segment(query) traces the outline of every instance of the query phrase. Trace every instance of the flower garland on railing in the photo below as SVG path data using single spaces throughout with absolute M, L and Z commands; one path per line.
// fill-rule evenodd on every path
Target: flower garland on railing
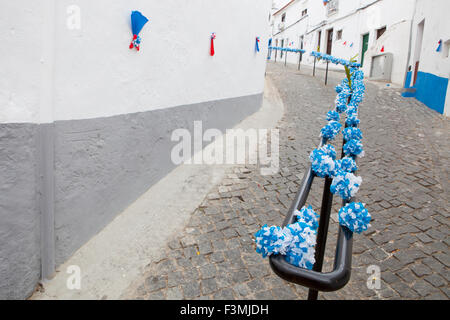
M 327 124 L 322 128 L 323 146 L 312 151 L 310 155 L 311 168 L 315 175 L 322 178 L 329 177 L 333 179 L 331 184 L 330 191 L 341 196 L 344 200 L 349 201 L 357 194 L 363 179 L 354 175 L 358 169 L 355 158 L 365 155 L 361 141 L 363 137 L 362 132 L 358 127 L 360 121 L 358 117 L 358 108 L 363 99 L 365 89 L 363 81 L 364 75 L 362 71 L 358 69 L 359 65 L 353 62 L 340 59 L 332 59 L 334 63 L 342 63 L 346 68 L 347 77 L 336 88 L 337 95 L 335 103 L 335 109 L 328 112 L 326 116 Z M 296 222 L 283 228 L 276 226 L 264 226 L 255 234 L 256 252 L 265 257 L 275 254 L 282 254 L 286 261 L 293 265 L 301 268 L 312 269 L 315 262 L 315 252 L 316 236 L 318 228 L 318 215 L 311 206 L 305 207 L 295 212 Z M 353 232 L 360 233 L 369 228 L 371 217 L 364 205 L 365 204 L 352 202 L 347 204 L 339 210 L 339 223 Z M 328 140 L 333 140 L 341 130 L 340 114 L 345 112 L 347 116 L 345 122 L 347 127 L 343 131 L 345 143 L 343 150 L 346 157 L 336 161 L 336 149 L 331 145 L 327 144 Z M 320 57 L 332 60 L 329 56 L 320 54 Z M 287 49 L 283 48 L 270 47 L 274 49 Z
M 356 162 L 353 158 L 349 157 L 345 157 L 343 158 L 335 161 L 335 166 L 336 170 L 340 170 L 345 172 L 349 172 L 352 173 L 358 170 L 358 168 Z
M 319 177 L 324 178 L 328 176 L 333 176 L 335 172 L 336 167 L 335 160 L 336 153 L 334 150 L 334 157 L 321 148 L 322 149 L 317 149 L 312 151 L 310 155 L 310 160 L 312 165 L 312 169 L 315 174 Z M 327 145 L 328 146 L 334 148 L 333 146 Z
M 340 116 L 338 112 L 334 110 L 332 110 L 327 113 L 327 115 L 326 120 L 329 121 L 335 121 L 339 122 L 340 120 Z
M 287 52 L 303 53 L 307 52 L 305 50 L 301 49 L 292 48 L 282 47 L 277 47 L 269 46 L 268 49 L 275 50 L 277 50 Z
M 318 225 L 318 214 L 310 207 L 303 207 L 300 211 L 296 211 L 297 221 L 283 228 L 276 226 L 269 227 L 266 225 L 255 234 L 256 252 L 265 257 L 275 254 L 282 254 L 289 263 L 302 268 L 312 269 L 315 262 L 314 253 L 314 248 L 316 241 L 316 236 Z
M 358 140 L 353 139 L 353 140 L 348 141 L 344 146 L 343 148 L 344 152 L 345 155 L 350 156 L 356 156 L 360 158 L 364 156 L 364 152 L 362 143 Z
M 321 129 L 321 136 L 326 139 L 329 140 L 334 140 L 335 137 L 340 133 L 342 126 L 339 122 L 335 121 L 329 121 L 328 124 Z
M 368 211 L 365 207 L 363 203 L 356 203 L 352 202 L 343 207 L 339 211 L 339 218 L 340 224 L 349 228 L 352 232 L 361 233 L 367 230 L 370 226 L 371 217 Z
M 348 67 L 353 67 L 360 68 L 361 64 L 356 62 L 350 61 L 332 56 L 327 54 L 315 51 L 312 51 L 310 55 L 316 58 L 326 61 L 330 62 L 337 65 L 339 64 Z
M 356 127 L 348 127 L 343 130 L 343 134 L 344 138 L 346 141 L 355 140 L 362 140 L 362 133 L 360 129 Z
M 352 173 L 341 170 L 338 170 L 334 175 L 330 189 L 333 194 L 339 194 L 342 199 L 348 200 L 355 196 L 358 191 L 360 186 L 362 182 L 362 178 L 356 176 Z

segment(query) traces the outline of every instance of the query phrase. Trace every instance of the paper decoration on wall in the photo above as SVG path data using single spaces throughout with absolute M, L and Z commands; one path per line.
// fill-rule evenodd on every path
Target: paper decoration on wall
M 133 39 L 129 47 L 131 49 L 136 48 L 138 52 L 140 49 L 141 38 L 139 37 L 139 33 L 140 33 L 142 29 L 148 21 L 149 20 L 138 11 L 133 11 L 131 15 L 131 22 L 133 35 Z
M 352 48 L 354 44 L 353 41 L 350 45 L 351 49 Z
M 438 44 L 438 48 L 437 48 L 436 52 L 441 52 L 442 48 L 442 40 L 443 39 L 439 40 Z
M 214 41 L 216 38 L 216 34 L 214 31 L 211 35 L 211 42 L 210 55 L 213 56 L 215 55 L 214 42 Z
M 258 37 L 256 37 L 256 47 L 255 48 L 256 52 L 260 52 L 260 46 L 259 48 L 260 38 Z
M 385 48 L 386 47 L 382 46 L 381 51 L 383 54 L 385 52 Z
M 347 45 L 347 41 L 344 41 L 343 45 L 346 46 Z

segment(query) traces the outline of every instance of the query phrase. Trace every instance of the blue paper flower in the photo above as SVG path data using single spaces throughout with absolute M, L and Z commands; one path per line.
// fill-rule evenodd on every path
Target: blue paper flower
M 350 140 L 345 144 L 343 148 L 344 152 L 345 155 L 350 156 L 354 156 L 363 157 L 364 155 L 363 144 L 358 140 Z
M 302 222 L 298 222 L 293 224 L 289 225 L 284 229 L 286 236 L 286 238 L 291 239 L 288 246 L 286 250 L 285 259 L 287 262 L 291 264 L 301 268 L 312 269 L 315 262 L 315 255 L 316 233 L 310 226 Z
M 362 133 L 360 129 L 355 127 L 348 127 L 343 130 L 343 134 L 345 141 L 356 140 L 362 140 L 363 136 Z
M 357 114 L 352 114 L 348 116 L 346 120 L 346 125 L 350 127 L 356 127 L 360 124 L 360 120 L 358 119 Z
M 370 226 L 371 217 L 367 209 L 366 210 L 363 203 L 355 203 L 353 202 L 348 204 L 344 207 L 339 210 L 339 223 L 343 226 L 347 227 L 349 229 L 353 232 L 355 232 L 359 234 L 367 230 Z
M 301 210 L 297 210 L 296 209 L 295 214 L 297 218 L 297 222 L 301 222 L 304 223 L 312 228 L 312 230 L 313 230 L 317 231 L 318 227 L 318 220 L 319 216 L 313 209 L 311 205 L 307 206 L 309 207 L 304 206 Z
M 336 137 L 336 135 L 340 133 L 342 126 L 339 122 L 335 121 L 330 121 L 328 124 L 321 129 L 321 134 L 325 139 L 332 140 Z
M 335 160 L 337 155 L 336 150 L 333 145 L 328 144 L 324 144 L 319 150 L 323 152 L 328 156 Z
M 335 161 L 335 169 L 336 171 L 339 170 L 346 172 L 353 172 L 357 171 L 358 168 L 356 162 L 353 158 L 349 157 L 345 157 L 343 158 Z
M 334 194 L 339 194 L 342 199 L 347 200 L 355 196 L 356 192 L 357 193 L 362 182 L 362 177 L 357 177 L 352 173 L 347 172 L 340 170 L 338 170 L 334 177 L 331 185 L 330 190 Z
M 262 229 L 255 233 L 256 252 L 260 254 L 264 257 L 279 253 L 283 246 L 285 241 L 285 235 L 281 227 L 275 226 L 268 227 L 267 224 L 262 227 Z
M 339 122 L 340 121 L 340 117 L 339 113 L 333 110 L 332 110 L 327 113 L 327 115 L 326 120 L 329 121 L 335 121 Z
M 348 102 L 348 98 L 350 97 L 350 91 L 344 86 L 342 86 L 342 90 L 338 93 L 335 102 L 336 110 L 338 113 L 342 113 L 346 111 Z
M 311 269 L 315 262 L 314 257 L 314 249 L 316 242 L 316 232 L 311 225 L 303 222 L 297 222 L 282 229 L 275 226 L 269 227 L 266 225 L 255 234 L 256 252 L 262 255 L 264 258 L 273 254 L 280 254 L 285 256 L 286 261 L 298 267 Z
M 313 172 L 319 177 L 324 178 L 328 176 L 333 176 L 335 171 L 335 164 L 334 160 L 332 156 L 336 157 L 336 153 L 334 147 L 330 146 L 331 148 L 323 150 L 324 149 L 316 149 L 310 153 L 310 159 Z M 333 152 L 334 149 L 334 154 L 329 155 L 327 152 Z M 333 150 L 330 149 L 333 148 Z

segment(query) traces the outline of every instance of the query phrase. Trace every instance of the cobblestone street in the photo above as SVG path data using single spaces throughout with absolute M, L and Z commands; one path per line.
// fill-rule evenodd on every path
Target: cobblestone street
M 332 293 L 319 293 L 319 299 L 446 299 L 450 298 L 449 211 L 449 181 L 450 121 L 416 100 L 401 97 L 399 90 L 382 84 L 368 82 L 365 99 L 360 108 L 361 128 L 364 134 L 363 142 L 366 156 L 360 160 L 358 173 L 364 180 L 356 199 L 364 203 L 372 216 L 372 226 L 366 233 L 354 236 L 352 277 L 349 284 L 339 291 Z M 326 112 L 332 108 L 336 94 L 334 87 L 344 77 L 344 73 L 332 73 L 328 86 L 324 86 L 321 71 L 314 79 L 306 68 L 299 73 L 294 66 L 287 67 L 268 63 L 267 76 L 278 89 L 285 106 L 285 113 L 280 125 L 280 172 L 272 176 L 262 176 L 256 166 L 236 166 L 227 176 L 207 197 L 192 216 L 184 231 L 169 243 L 164 257 L 159 261 L 151 263 L 129 299 L 306 299 L 308 289 L 282 281 L 270 269 L 268 260 L 255 253 L 253 235 L 263 225 L 281 225 L 309 163 L 308 155 L 318 144 L 320 130 L 325 123 Z M 341 204 L 340 197 L 335 197 L 328 241 L 324 271 L 332 269 L 338 224 L 337 212 Z M 380 266 L 382 281 L 380 290 L 372 290 L 367 288 L 367 267 L 373 265 Z M 319 213 L 324 179 L 316 178 L 307 203 Z M 342 142 L 338 139 L 333 144 L 338 151 Z

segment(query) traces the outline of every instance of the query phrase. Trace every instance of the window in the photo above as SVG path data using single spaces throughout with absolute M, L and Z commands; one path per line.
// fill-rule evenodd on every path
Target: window
M 339 4 L 339 0 L 330 0 L 327 5 L 327 15 L 330 16 L 337 13 L 338 12 Z
M 377 30 L 377 39 L 378 39 L 385 33 L 387 29 L 386 30 L 386 26 L 384 27 L 383 27 Z
M 343 31 L 344 30 L 339 30 L 337 31 L 336 40 L 341 40 L 342 39 Z
M 286 17 L 286 13 L 283 13 L 281 18 L 281 22 L 285 22 Z
M 307 15 L 307 9 L 305 9 L 303 10 L 301 16 L 302 14 L 302 17 L 306 15 Z

